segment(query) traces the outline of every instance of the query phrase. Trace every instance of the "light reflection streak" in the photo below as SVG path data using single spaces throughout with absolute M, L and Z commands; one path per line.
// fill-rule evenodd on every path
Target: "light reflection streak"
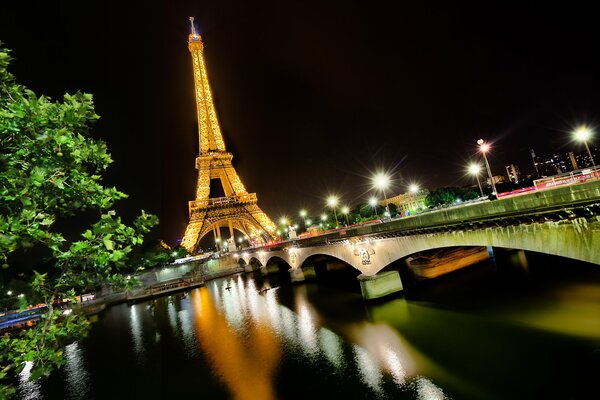
M 389 349 L 386 349 L 385 354 L 385 360 L 387 368 L 393 376 L 394 380 L 399 387 L 405 384 L 406 372 L 398 356 L 398 354 Z
M 310 313 L 307 308 L 306 304 L 300 304 L 298 309 L 297 323 L 300 335 L 301 344 L 306 353 L 313 356 L 317 353 L 318 349 L 316 331 L 315 326 Z
M 443 390 L 424 377 L 418 377 L 415 382 L 418 400 L 444 400 L 448 399 Z
M 178 317 L 181 329 L 184 345 L 187 352 L 193 354 L 197 353 L 196 346 L 196 340 L 192 325 L 191 316 L 189 309 L 185 309 L 178 312 Z
M 135 304 L 131 306 L 130 314 L 131 318 L 130 319 L 130 323 L 131 331 L 134 343 L 134 348 L 135 352 L 139 355 L 143 354 L 144 350 L 143 344 L 142 329 L 139 314 L 139 308 Z
M 397 385 L 401 386 L 405 384 L 408 376 L 415 376 L 417 368 L 413 356 L 409 347 L 403 340 L 398 333 L 387 325 L 367 323 L 354 326 L 351 330 L 351 335 L 354 341 L 368 353 L 379 369 L 388 371 L 392 376 Z
M 206 289 L 204 288 L 192 294 L 192 301 L 195 318 L 195 325 L 200 346 L 212 365 L 213 369 L 225 383 L 235 399 L 276 399 L 273 384 L 275 369 L 281 357 L 281 344 L 276 336 L 263 317 L 266 312 L 259 315 L 260 311 L 257 298 L 251 296 L 257 296 L 256 291 L 248 290 L 248 294 L 251 306 L 257 314 L 252 317 L 256 322 L 251 324 L 243 331 L 234 331 L 228 323 L 224 315 L 218 310 Z
M 86 398 L 90 390 L 90 379 L 89 374 L 85 366 L 82 349 L 80 347 L 78 342 L 75 342 L 65 347 L 65 357 L 67 361 L 65 367 L 67 392 L 70 399 L 81 399 Z
M 174 303 L 170 301 L 169 301 L 167 306 L 167 310 L 169 321 L 169 323 L 174 333 L 178 333 L 177 324 L 177 314 Z
M 357 366 L 363 382 L 379 395 L 382 394 L 381 382 L 382 378 L 382 374 L 375 361 L 371 357 L 367 351 L 359 346 L 355 345 L 354 344 L 353 349 Z
M 27 361 L 23 369 L 18 375 L 19 384 L 18 389 L 20 396 L 21 400 L 36 400 L 41 398 L 41 386 L 39 381 L 29 381 L 29 377 L 31 376 L 31 370 L 33 366 L 33 362 Z
M 343 367 L 343 355 L 341 345 L 341 339 L 334 333 L 326 328 L 322 327 L 319 331 L 319 339 L 320 347 L 328 359 L 334 366 L 338 370 Z

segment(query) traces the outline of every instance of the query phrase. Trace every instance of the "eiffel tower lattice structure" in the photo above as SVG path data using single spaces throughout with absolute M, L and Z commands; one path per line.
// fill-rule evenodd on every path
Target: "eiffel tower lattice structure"
M 190 220 L 180 244 L 191 252 L 195 252 L 201 239 L 210 232 L 214 234 L 215 243 L 224 243 L 220 228 L 224 227 L 229 228 L 230 235 L 228 241 L 229 250 L 235 250 L 234 230 L 238 230 L 252 241 L 259 244 L 273 239 L 276 226 L 272 221 L 258 206 L 256 194 L 247 192 L 232 164 L 233 155 L 226 150 L 214 106 L 204 61 L 202 39 L 195 29 L 193 17 L 190 17 L 191 33 L 188 38 L 188 47 L 192 57 L 195 86 L 195 94 L 199 132 L 199 155 L 196 159 L 196 167 L 199 171 L 197 184 L 196 199 L 189 202 L 189 210 Z M 226 197 L 210 198 L 211 180 L 219 179 Z

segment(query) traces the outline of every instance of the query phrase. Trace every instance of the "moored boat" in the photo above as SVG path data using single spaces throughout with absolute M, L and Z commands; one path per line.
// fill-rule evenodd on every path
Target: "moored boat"
M 409 257 L 406 261 L 407 266 L 418 280 L 424 280 L 438 277 L 457 270 L 480 262 L 486 260 L 490 257 L 486 247 L 479 246 L 477 247 L 463 247 L 442 249 L 434 252 L 422 253 L 412 257 Z

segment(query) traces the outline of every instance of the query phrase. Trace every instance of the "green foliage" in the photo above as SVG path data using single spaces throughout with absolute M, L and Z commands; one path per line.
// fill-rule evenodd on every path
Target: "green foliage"
M 457 202 L 475 199 L 479 197 L 478 193 L 469 188 L 449 187 L 439 188 L 429 192 L 425 200 L 425 204 L 429 207 L 433 207 L 441 205 L 446 205 L 453 204 Z
M 39 96 L 16 82 L 8 69 L 11 59 L 9 50 L 0 49 L 0 259 L 3 269 L 9 268 L 11 253 L 38 245 L 46 246 L 52 254 L 53 271 L 34 272 L 30 287 L 31 292 L 43 300 L 49 309 L 37 325 L 13 335 L 6 334 L 0 338 L 0 381 L 8 379 L 23 368 L 26 362 L 33 363 L 31 379 L 45 376 L 64 363 L 62 347 L 66 341 L 81 338 L 87 333 L 88 321 L 77 313 L 66 315 L 52 307 L 55 299 L 75 298 L 75 289 L 84 290 L 106 283 L 122 286 L 132 285 L 134 281 L 123 277 L 122 273 L 144 268 L 130 261 L 132 250 L 144 242 L 144 235 L 159 222 L 156 217 L 142 212 L 129 227 L 110 209 L 116 201 L 126 198 L 126 194 L 102 184 L 102 174 L 113 161 L 102 141 L 90 137 L 91 126 L 99 117 L 95 114 L 92 95 L 83 93 L 65 94 L 62 101 L 55 101 L 45 96 Z M 69 243 L 55 227 L 56 219 L 77 214 L 86 210 L 96 210 L 100 215 L 99 220 L 81 234 L 80 240 Z M 6 385 L 0 385 L 0 399 L 14 394 L 14 389 Z

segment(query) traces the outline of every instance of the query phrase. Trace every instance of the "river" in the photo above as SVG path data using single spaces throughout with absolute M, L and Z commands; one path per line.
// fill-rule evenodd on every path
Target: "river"
M 27 369 L 21 374 L 20 399 L 339 399 L 569 399 L 598 398 L 600 369 L 600 266 L 520 252 L 457 272 L 432 281 L 409 285 L 403 294 L 370 305 L 363 302 L 357 283 L 343 274 L 326 281 L 295 285 L 280 277 L 263 278 L 258 274 L 239 274 L 207 282 L 202 288 L 131 305 L 121 304 L 102 311 L 86 339 L 66 346 L 67 366 L 43 382 L 27 383 Z

